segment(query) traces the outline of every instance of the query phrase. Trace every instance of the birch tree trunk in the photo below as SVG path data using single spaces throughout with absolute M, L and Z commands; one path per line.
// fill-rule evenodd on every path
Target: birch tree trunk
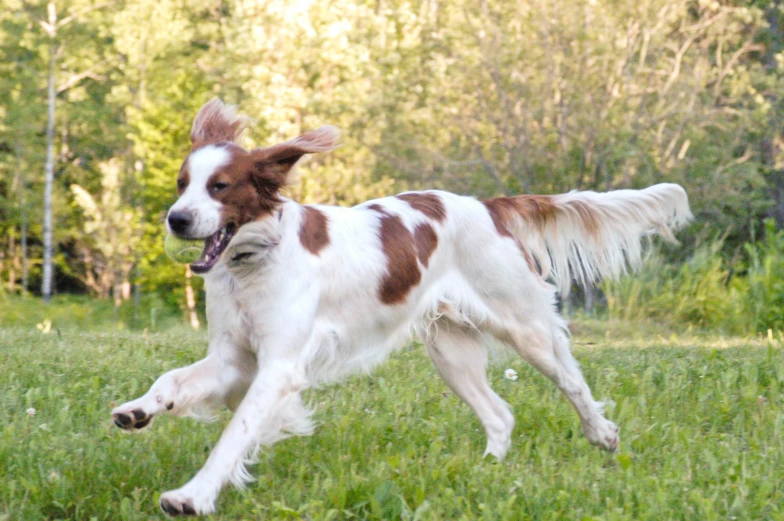
M 59 49 L 57 42 L 57 33 L 58 29 L 71 22 L 78 16 L 103 7 L 109 4 L 100 4 L 89 7 L 83 10 L 65 17 L 58 21 L 55 2 L 51 0 L 47 5 L 48 22 L 38 21 L 49 37 L 49 50 L 50 54 L 48 80 L 48 113 L 46 137 L 47 154 L 45 170 L 44 201 L 43 246 L 44 251 L 41 295 L 46 303 L 52 295 L 54 274 L 53 269 L 53 218 L 52 197 L 54 178 L 54 131 L 56 94 L 69 88 L 85 77 L 90 77 L 90 71 L 75 75 L 63 86 L 59 90 L 55 84 L 56 62 Z
M 53 29 L 50 33 L 50 57 L 48 81 L 48 113 L 46 137 L 47 143 L 47 151 L 45 171 L 43 240 L 44 257 L 43 262 L 42 295 L 45 302 L 49 301 L 52 293 L 53 271 L 52 261 L 53 253 L 53 242 L 52 231 L 53 223 L 52 196 L 54 176 L 54 133 L 55 111 L 55 87 L 56 45 L 56 13 L 54 3 L 50 2 L 48 6 L 49 24 Z

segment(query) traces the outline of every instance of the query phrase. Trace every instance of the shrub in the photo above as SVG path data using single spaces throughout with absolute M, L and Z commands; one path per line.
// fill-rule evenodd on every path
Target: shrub
M 744 244 L 742 259 L 728 262 L 722 255 L 723 243 L 720 238 L 698 247 L 687 262 L 677 265 L 666 262 L 662 254 L 655 249 L 648 254 L 640 272 L 623 278 L 619 281 L 606 283 L 603 287 L 607 302 L 607 312 L 610 317 L 628 320 L 651 318 L 686 324 L 730 334 L 746 334 L 784 329 L 784 231 L 776 231 L 774 222 L 767 221 L 765 239 Z

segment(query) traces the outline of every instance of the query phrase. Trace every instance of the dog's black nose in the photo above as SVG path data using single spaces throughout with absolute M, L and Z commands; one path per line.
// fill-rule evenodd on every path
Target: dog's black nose
M 171 212 L 168 216 L 168 221 L 171 231 L 177 234 L 184 234 L 190 226 L 192 222 L 192 217 L 190 213 L 181 211 L 174 212 Z

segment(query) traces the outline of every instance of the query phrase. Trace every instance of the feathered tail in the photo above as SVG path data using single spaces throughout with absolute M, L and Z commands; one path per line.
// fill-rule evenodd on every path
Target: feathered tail
M 562 294 L 567 294 L 573 279 L 584 286 L 600 279 L 616 277 L 625 272 L 628 266 L 635 268 L 641 264 L 642 252 L 642 238 L 655 232 L 670 241 L 677 242 L 672 231 L 687 223 L 692 217 L 686 192 L 678 184 L 658 184 L 643 190 L 620 190 L 604 193 L 585 191 L 552 196 L 520 196 L 483 200 L 499 231 L 516 239 L 522 248 L 533 256 L 544 277 L 552 280 Z

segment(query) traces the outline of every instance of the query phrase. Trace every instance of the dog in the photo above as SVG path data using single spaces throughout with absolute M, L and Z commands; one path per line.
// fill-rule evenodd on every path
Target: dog
M 158 414 L 194 415 L 226 406 L 235 412 L 202 469 L 184 487 L 161 494 L 160 506 L 168 516 L 212 514 L 221 489 L 228 483 L 241 487 L 252 478 L 245 466 L 257 448 L 291 436 L 313 433 L 312 411 L 301 401 L 302 390 L 334 382 L 349 374 L 371 370 L 415 336 L 420 338 L 443 381 L 476 413 L 488 438 L 485 453 L 502 460 L 510 447 L 514 419 L 510 406 L 490 388 L 486 375 L 488 338 L 502 342 L 560 387 L 578 413 L 587 440 L 611 452 L 619 445 L 619 428 L 603 416 L 602 403 L 595 401 L 570 350 L 567 326 L 556 310 L 556 293 L 566 294 L 574 280 L 586 286 L 603 277 L 614 277 L 640 264 L 644 237 L 656 233 L 674 241 L 673 231 L 691 218 L 687 193 L 677 184 L 658 184 L 642 190 L 620 190 L 603 193 L 580 191 L 551 196 L 525 195 L 479 200 L 442 191 L 414 191 L 370 201 L 351 208 L 299 204 L 280 195 L 291 169 L 303 155 L 334 150 L 340 133 L 328 125 L 276 146 L 247 150 L 237 143 L 243 122 L 232 107 L 215 98 L 198 112 L 191 131 L 192 148 L 177 177 L 178 199 L 167 213 L 167 230 L 181 238 L 205 240 L 203 254 L 190 268 L 205 279 L 209 348 L 205 359 L 162 375 L 144 395 L 113 410 L 113 423 L 127 431 L 145 428 Z

